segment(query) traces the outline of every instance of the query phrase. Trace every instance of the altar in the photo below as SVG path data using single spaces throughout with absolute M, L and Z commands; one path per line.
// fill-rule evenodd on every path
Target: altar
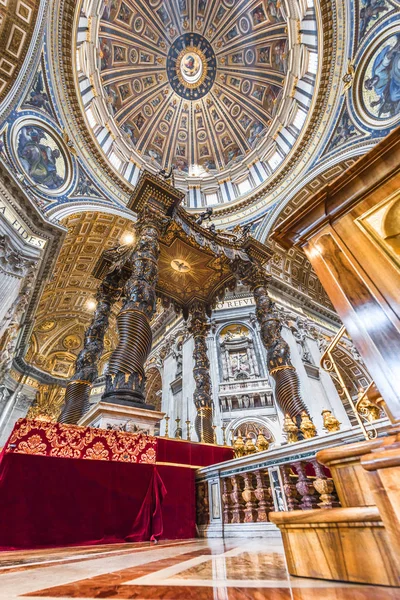
M 234 455 L 231 448 L 164 438 L 55 423 L 37 420 L 19 419 L 0 456 L 0 550 L 25 549 L 74 545 L 88 545 L 166 539 L 188 539 L 196 537 L 195 468 L 231 459 Z

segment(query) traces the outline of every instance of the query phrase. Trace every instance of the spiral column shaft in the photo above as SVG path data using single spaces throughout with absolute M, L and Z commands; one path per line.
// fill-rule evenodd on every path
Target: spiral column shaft
M 155 291 L 158 275 L 159 237 L 160 222 L 151 211 L 145 211 L 140 216 L 137 225 L 137 243 L 128 261 L 132 273 L 125 286 L 125 302 L 117 318 L 119 337 L 118 345 L 110 357 L 106 379 L 106 390 L 102 398 L 108 402 L 133 406 L 146 406 L 144 395 L 145 383 L 144 364 L 151 350 L 152 336 L 150 321 L 155 311 L 156 303 L 156 295 Z
M 98 363 L 104 351 L 104 338 L 109 322 L 110 313 L 113 305 L 120 295 L 121 277 L 117 270 L 107 275 L 100 286 L 96 297 L 97 301 L 97 306 L 90 325 L 85 333 L 84 346 L 77 358 L 75 365 L 75 372 L 67 386 L 64 406 L 59 418 L 59 422 L 74 424 L 88 411 L 91 385 L 98 376 Z
M 213 420 L 213 409 L 211 391 L 210 365 L 207 353 L 207 347 L 206 338 L 210 327 L 207 322 L 205 307 L 202 303 L 198 303 L 191 308 L 192 316 L 190 330 L 194 340 L 194 366 L 193 373 L 196 385 L 193 397 L 197 412 L 195 423 L 195 430 L 198 436 L 199 441 L 207 443 L 214 443 Z
M 305 411 L 308 415 L 308 410 L 302 399 L 300 391 L 300 382 L 295 367 L 291 364 L 290 350 L 288 344 L 283 338 L 281 334 L 282 325 L 274 303 L 269 296 L 266 287 L 258 282 L 252 287 L 256 305 L 256 316 L 261 328 L 261 337 L 264 345 L 267 351 L 267 362 L 269 373 L 274 379 L 276 384 L 275 389 L 275 395 L 277 402 L 284 414 L 288 414 L 293 418 L 300 422 L 300 414 Z

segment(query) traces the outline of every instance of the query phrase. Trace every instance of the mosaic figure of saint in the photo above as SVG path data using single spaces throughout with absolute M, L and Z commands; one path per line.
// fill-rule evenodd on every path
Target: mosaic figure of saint
M 53 148 L 47 143 L 47 135 L 42 129 L 32 126 L 27 126 L 22 128 L 19 135 L 17 152 L 25 171 L 34 182 L 49 189 L 56 189 L 62 186 L 64 182 L 64 178 L 58 173 L 57 160 L 61 154 L 59 148 Z
M 372 68 L 371 77 L 367 78 L 364 83 L 365 89 L 369 91 L 373 90 L 379 99 L 370 101 L 370 107 L 377 110 L 377 116 L 380 117 L 396 115 L 400 109 L 400 34 L 397 34 L 394 46 L 390 44 L 385 45 L 375 58 Z

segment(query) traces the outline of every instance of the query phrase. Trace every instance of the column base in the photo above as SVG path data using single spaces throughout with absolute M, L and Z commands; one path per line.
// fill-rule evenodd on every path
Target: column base
M 121 389 L 117 389 L 104 393 L 101 400 L 108 403 L 122 405 L 124 406 L 142 408 L 148 410 L 154 410 L 154 405 L 146 404 L 144 396 L 140 392 L 136 392 L 132 390 Z
M 143 404 L 139 407 L 130 406 L 114 403 L 101 401 L 92 407 L 79 421 L 80 426 L 101 428 L 102 429 L 113 429 L 129 431 L 133 433 L 137 430 L 153 435 L 156 427 L 165 414 L 159 411 L 155 411 L 153 406 L 150 410 Z

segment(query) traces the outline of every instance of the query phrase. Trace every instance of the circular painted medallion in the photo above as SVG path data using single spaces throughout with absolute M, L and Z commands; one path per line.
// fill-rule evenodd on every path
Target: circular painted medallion
M 69 171 L 65 153 L 61 145 L 52 132 L 40 124 L 32 122 L 25 125 L 20 125 L 16 127 L 16 152 L 19 163 L 29 179 L 44 191 L 49 193 L 64 190 L 69 181 Z
M 206 95 L 210 90 L 215 80 L 216 70 L 216 60 L 214 52 L 209 42 L 202 35 L 191 33 L 182 35 L 176 39 L 170 48 L 167 59 L 167 71 L 169 82 L 174 90 L 180 97 L 191 100 L 198 99 Z
M 190 86 L 196 86 L 202 77 L 204 71 L 207 67 L 205 57 L 201 52 L 194 48 L 187 51 L 189 52 L 184 51 L 183 55 L 177 63 L 177 69 L 179 69 L 182 77 L 186 84 Z M 204 62 L 204 68 L 202 67 Z
M 400 35 L 396 32 L 375 44 L 361 71 L 360 85 L 361 109 L 368 123 L 375 124 L 381 127 L 382 125 L 393 126 L 400 118 Z

